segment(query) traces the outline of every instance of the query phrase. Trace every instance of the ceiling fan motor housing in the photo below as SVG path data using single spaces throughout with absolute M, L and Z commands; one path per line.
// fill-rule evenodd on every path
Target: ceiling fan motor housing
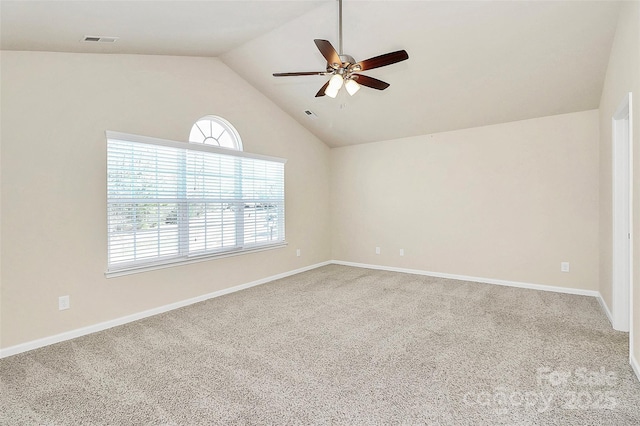
M 333 64 L 327 63 L 327 72 L 334 74 L 342 75 L 345 78 L 347 78 L 354 72 L 360 71 L 360 67 L 352 56 L 342 54 L 344 55 L 339 55 L 341 62 L 337 67 Z
M 342 62 L 345 67 L 351 64 L 355 64 L 356 62 L 354 58 L 352 56 L 342 54 L 344 55 L 339 55 L 340 58 Z

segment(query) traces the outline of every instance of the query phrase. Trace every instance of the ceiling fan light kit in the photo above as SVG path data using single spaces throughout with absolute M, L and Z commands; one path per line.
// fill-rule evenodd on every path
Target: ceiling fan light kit
M 354 80 L 352 79 L 348 79 L 344 84 L 346 91 L 347 89 L 348 94 L 352 96 L 360 89 L 360 85 Z
M 332 98 L 336 97 L 340 89 L 343 85 L 343 78 L 340 74 L 335 74 L 330 78 L 328 86 L 323 93 Z
M 315 75 L 331 75 L 330 79 L 321 87 L 314 97 L 320 97 L 326 95 L 332 98 L 336 97 L 343 85 L 349 95 L 353 96 L 362 86 L 383 90 L 391 85 L 383 81 L 356 73 L 393 64 L 409 59 L 406 50 L 392 52 L 358 62 L 351 56 L 342 53 L 342 0 L 339 0 L 339 37 L 340 55 L 329 41 L 315 38 L 314 42 L 321 53 L 327 61 L 326 71 L 314 72 L 303 72 L 273 73 L 274 77 L 304 76 Z

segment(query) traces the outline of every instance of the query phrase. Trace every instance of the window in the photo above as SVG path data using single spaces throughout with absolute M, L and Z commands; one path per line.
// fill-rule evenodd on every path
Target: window
M 243 149 L 241 140 L 239 135 L 233 126 L 227 121 L 220 117 L 214 116 L 205 116 L 197 121 L 192 127 L 189 137 L 189 142 L 196 143 L 202 143 L 210 145 L 242 151 Z
M 153 268 L 158 266 L 281 246 L 285 244 L 284 201 L 284 164 L 286 160 L 234 151 L 203 143 L 189 144 L 107 131 L 108 275 Z

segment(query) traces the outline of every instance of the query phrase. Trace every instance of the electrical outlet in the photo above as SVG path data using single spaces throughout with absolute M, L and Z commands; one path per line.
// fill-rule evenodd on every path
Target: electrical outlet
M 379 255 L 381 252 L 380 247 L 376 247 L 375 250 L 376 255 Z
M 300 249 L 296 249 L 296 256 L 299 257 L 301 256 L 301 251 Z
M 400 256 L 404 256 L 404 249 L 400 249 Z
M 68 296 L 63 296 L 59 297 L 59 310 L 65 310 L 70 308 L 70 296 L 66 295 Z
M 561 262 L 561 272 L 569 272 L 570 270 L 570 266 L 569 262 Z

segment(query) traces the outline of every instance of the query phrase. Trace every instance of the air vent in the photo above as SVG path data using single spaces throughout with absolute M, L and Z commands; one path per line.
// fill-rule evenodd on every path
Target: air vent
M 318 118 L 318 116 L 313 112 L 309 110 L 305 110 L 304 112 L 309 118 L 313 120 L 317 120 Z
M 84 42 L 106 43 L 112 43 L 116 42 L 119 38 L 120 37 L 104 36 L 83 36 L 85 37 L 81 40 Z

